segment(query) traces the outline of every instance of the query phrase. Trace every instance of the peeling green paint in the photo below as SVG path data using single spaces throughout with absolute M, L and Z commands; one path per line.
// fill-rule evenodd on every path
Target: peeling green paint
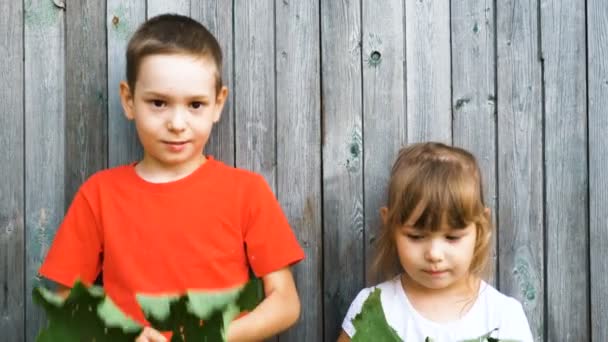
M 478 33 L 479 31 L 479 26 L 477 22 L 475 22 L 473 27 L 473 31 L 474 33 Z
M 348 146 L 349 155 L 346 161 L 346 167 L 349 172 L 357 172 L 360 168 L 361 158 L 361 153 L 362 139 L 360 129 L 356 128 L 353 132 L 351 137 L 351 141 Z
M 34 5 L 33 0 L 26 0 L 24 4 L 24 22 L 26 27 L 35 30 L 43 30 L 50 26 L 54 26 L 60 23 L 60 19 L 62 15 L 62 9 L 56 7 L 52 1 L 37 1 Z
M 514 268 L 512 272 L 517 280 L 519 288 L 524 304 L 531 304 L 536 302 L 537 296 L 537 289 L 535 285 L 536 281 L 535 280 L 536 278 L 533 272 L 533 270 L 527 258 L 521 256 L 517 256 L 515 260 L 515 264 Z
M 127 41 L 135 29 L 130 23 L 127 19 L 129 17 L 126 15 L 127 11 L 126 8 L 122 4 L 117 7 L 111 11 L 112 15 L 109 15 L 109 21 L 108 26 L 112 28 L 108 31 L 116 38 L 123 41 Z

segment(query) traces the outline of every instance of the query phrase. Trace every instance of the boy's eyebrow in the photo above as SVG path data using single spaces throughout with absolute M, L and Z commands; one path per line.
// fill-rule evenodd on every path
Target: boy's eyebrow
M 149 96 L 166 98 L 167 97 L 172 97 L 169 95 L 165 94 L 155 91 L 143 91 L 143 96 Z M 209 97 L 210 96 L 203 94 L 199 94 L 201 95 L 191 95 L 185 97 L 188 99 L 208 99 Z

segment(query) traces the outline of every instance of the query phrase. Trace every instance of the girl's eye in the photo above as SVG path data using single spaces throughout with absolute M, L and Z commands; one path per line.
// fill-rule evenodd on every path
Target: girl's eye
M 425 237 L 422 235 L 418 235 L 410 234 L 405 235 L 411 240 L 416 241 L 422 240 Z
M 154 107 L 160 108 L 164 107 L 166 103 L 164 102 L 166 101 L 158 100 L 153 100 L 151 101 Z
M 457 241 L 462 237 L 458 236 L 446 236 L 446 239 L 450 241 Z

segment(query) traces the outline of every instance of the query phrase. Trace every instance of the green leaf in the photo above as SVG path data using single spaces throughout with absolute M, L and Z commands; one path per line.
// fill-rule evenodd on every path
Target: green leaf
M 84 341 L 109 342 L 132 342 L 141 332 L 142 328 L 123 314 L 116 307 L 109 298 L 104 295 L 102 289 L 98 287 L 87 288 L 80 282 L 76 282 L 66 300 L 45 288 L 35 288 L 32 295 L 35 302 L 43 307 L 48 318 L 48 325 L 40 333 L 37 339 L 38 342 L 80 342 Z
M 371 293 L 365 301 L 362 306 L 361 312 L 354 317 L 352 321 L 356 331 L 352 339 L 353 342 L 363 342 L 367 341 L 384 342 L 403 342 L 392 327 L 387 323 L 382 307 L 380 298 L 381 290 L 378 288 Z
M 225 328 L 242 310 L 251 311 L 263 300 L 262 282 L 254 277 L 246 285 L 222 291 L 189 291 L 183 296 L 173 295 L 151 296 L 137 295 L 138 300 L 147 319 L 156 330 L 172 332 L 172 341 L 225 341 Z M 43 288 L 36 288 L 33 293 L 34 301 L 43 307 L 49 320 L 48 326 L 40 332 L 37 342 L 80 342 L 84 341 L 111 342 L 133 341 L 141 332 L 143 327 L 125 315 L 104 293 L 103 288 L 95 286 L 86 288 L 81 282 L 76 282 L 69 295 L 65 300 L 53 292 Z

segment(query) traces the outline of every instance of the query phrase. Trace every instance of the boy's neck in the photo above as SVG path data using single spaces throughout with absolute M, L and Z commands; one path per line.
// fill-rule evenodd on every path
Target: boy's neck
M 170 165 L 159 163 L 151 158 L 146 158 L 146 156 L 139 162 L 135 166 L 135 170 L 138 176 L 150 183 L 165 183 L 175 181 L 186 177 L 191 174 L 207 161 L 207 158 L 201 154 L 200 158 L 182 164 Z

